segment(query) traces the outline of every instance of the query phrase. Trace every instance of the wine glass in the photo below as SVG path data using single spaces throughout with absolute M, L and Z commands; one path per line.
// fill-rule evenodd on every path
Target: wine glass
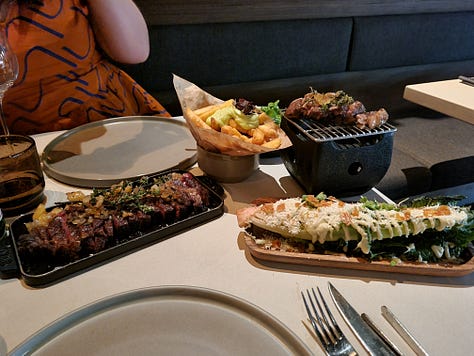
M 9 45 L 8 40 L 6 34 L 6 29 L 4 24 L 2 24 L 0 34 L 0 109 L 1 123 L 4 135 L 9 135 L 9 130 L 7 126 L 6 119 L 3 112 L 3 98 L 5 93 L 14 83 L 18 76 L 18 62 L 15 54 Z

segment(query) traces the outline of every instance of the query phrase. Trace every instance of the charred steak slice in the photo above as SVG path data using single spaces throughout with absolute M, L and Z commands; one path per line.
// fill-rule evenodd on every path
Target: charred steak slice
M 116 184 L 105 190 L 94 190 L 92 194 L 86 195 L 80 192 L 73 192 L 68 194 L 69 201 L 63 205 L 48 211 L 40 205 L 33 215 L 33 221 L 27 224 L 28 234 L 19 236 L 17 244 L 20 255 L 27 259 L 47 258 L 56 263 L 71 262 L 87 255 L 99 252 L 124 240 L 136 237 L 143 233 L 183 220 L 193 214 L 205 211 L 209 206 L 209 193 L 190 173 L 170 173 L 155 179 L 145 177 L 136 182 L 123 182 Z

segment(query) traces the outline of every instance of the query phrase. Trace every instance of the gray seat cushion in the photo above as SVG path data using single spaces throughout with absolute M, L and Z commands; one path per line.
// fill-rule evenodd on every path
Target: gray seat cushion
M 377 187 L 393 199 L 398 199 L 427 192 L 474 182 L 474 126 L 466 122 L 448 117 L 431 118 L 413 117 L 391 120 L 398 130 L 394 137 L 394 146 L 391 165 L 387 173 Z

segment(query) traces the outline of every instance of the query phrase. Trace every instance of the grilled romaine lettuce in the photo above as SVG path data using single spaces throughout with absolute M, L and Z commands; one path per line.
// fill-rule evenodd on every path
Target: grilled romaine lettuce
M 307 195 L 300 198 L 290 198 L 238 211 L 239 225 L 254 231 L 266 231 L 285 239 L 290 243 L 304 244 L 306 251 L 323 251 L 344 252 L 350 255 L 362 255 L 370 259 L 379 258 L 396 258 L 429 262 L 444 260 L 459 262 L 469 243 L 474 240 L 474 220 L 472 211 L 468 208 L 430 200 L 428 204 L 421 204 L 419 200 L 414 206 L 408 207 L 370 201 L 364 198 L 358 203 L 347 203 L 331 197 Z

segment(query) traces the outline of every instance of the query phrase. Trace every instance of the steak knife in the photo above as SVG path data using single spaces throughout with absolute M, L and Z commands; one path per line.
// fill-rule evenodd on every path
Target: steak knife
M 328 281 L 330 294 L 336 306 L 346 322 L 369 354 L 372 355 L 397 355 L 368 325 L 362 318 L 358 312 L 354 309 L 332 284 Z

